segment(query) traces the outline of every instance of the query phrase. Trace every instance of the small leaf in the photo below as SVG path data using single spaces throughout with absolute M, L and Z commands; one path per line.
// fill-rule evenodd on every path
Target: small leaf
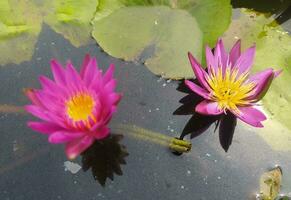
M 260 181 L 260 198 L 263 200 L 275 200 L 278 196 L 280 192 L 281 185 L 282 179 L 282 172 L 280 168 L 281 167 L 276 167 L 276 168 L 270 171 L 266 172 L 261 176 Z

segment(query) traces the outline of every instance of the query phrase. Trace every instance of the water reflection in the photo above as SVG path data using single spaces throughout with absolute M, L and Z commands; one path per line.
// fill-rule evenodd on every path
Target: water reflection
M 174 111 L 173 115 L 192 115 L 192 116 L 187 123 L 184 128 L 179 138 L 182 139 L 189 134 L 191 139 L 192 139 L 198 136 L 203 133 L 213 124 L 215 124 L 215 132 L 219 127 L 219 140 L 221 145 L 223 149 L 227 152 L 232 142 L 233 136 L 237 122 L 236 118 L 233 114 L 229 112 L 225 115 L 226 114 L 215 116 L 210 116 L 202 115 L 194 111 L 197 104 L 201 102 L 204 99 L 191 91 L 184 83 L 183 80 L 179 85 L 177 89 L 179 91 L 188 94 L 179 101 L 183 104 L 179 108 Z M 197 79 L 193 81 L 197 84 Z
M 119 143 L 122 139 L 124 135 L 116 134 L 111 134 L 109 137 L 101 141 L 97 141 L 88 149 L 82 154 L 82 168 L 85 172 L 91 169 L 93 177 L 97 181 L 103 186 L 105 186 L 106 180 L 108 177 L 113 181 L 114 173 L 120 176 L 123 174 L 121 168 L 121 164 L 126 165 L 125 157 L 129 155 L 127 151 L 125 146 Z

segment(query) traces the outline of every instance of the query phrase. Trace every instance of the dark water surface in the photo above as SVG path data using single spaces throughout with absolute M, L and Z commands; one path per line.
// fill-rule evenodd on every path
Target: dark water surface
M 259 191 L 259 179 L 262 173 L 278 164 L 283 168 L 283 192 L 291 194 L 291 160 L 290 151 L 285 152 L 275 151 L 250 127 L 244 126 L 239 121 L 230 150 L 226 154 L 219 144 L 218 132 L 214 132 L 214 125 L 209 128 L 205 133 L 192 140 L 192 152 L 179 156 L 173 155 L 168 149 L 163 140 L 172 137 L 179 137 L 190 116 L 176 116 L 172 114 L 180 105 L 179 101 L 185 94 L 177 91 L 178 82 L 163 80 L 153 74 L 140 64 L 124 62 L 109 56 L 96 45 L 79 48 L 74 47 L 60 35 L 52 31 L 48 26 L 44 25 L 32 60 L 18 65 L 11 64 L 1 67 L 0 78 L 0 104 L 6 104 L 20 106 L 27 104 L 28 100 L 23 94 L 22 89 L 31 87 L 40 88 L 37 77 L 42 74 L 51 77 L 49 62 L 53 56 L 63 63 L 70 58 L 75 65 L 79 67 L 86 52 L 97 57 L 99 66 L 105 70 L 111 62 L 116 65 L 115 76 L 118 80 L 118 91 L 123 92 L 124 96 L 110 125 L 114 134 L 121 134 L 125 137 L 120 141 L 112 139 L 96 146 L 87 156 L 83 156 L 83 169 L 90 168 L 85 173 L 82 169 L 82 155 L 70 163 L 65 156 L 63 145 L 52 145 L 47 142 L 46 136 L 36 133 L 26 127 L 26 122 L 34 118 L 22 112 L 12 112 L 0 113 L 0 125 L 1 129 L 0 144 L 0 200 L 49 200 L 53 199 L 78 200 L 113 199 L 126 200 L 175 199 L 192 200 L 241 200 L 252 199 L 255 193 Z M 113 175 L 113 180 L 107 179 L 104 187 L 93 178 L 91 168 L 100 180 Z M 132 125 L 148 130 L 142 133 L 135 133 L 129 132 L 135 129 Z M 108 147 L 108 142 L 117 148 L 111 151 Z M 126 126 L 122 132 L 118 127 L 122 124 Z M 94 150 L 99 157 L 94 159 L 94 155 Z M 121 164 L 124 158 L 127 164 Z M 121 153 L 126 150 L 129 155 Z M 125 146 L 121 147 L 119 143 Z

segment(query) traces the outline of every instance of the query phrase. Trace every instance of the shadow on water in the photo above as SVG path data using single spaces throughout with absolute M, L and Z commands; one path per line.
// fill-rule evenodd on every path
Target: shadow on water
M 182 105 L 174 111 L 173 115 L 192 115 L 192 116 L 187 123 L 184 128 L 181 134 L 179 139 L 183 139 L 185 136 L 190 135 L 191 140 L 192 139 L 200 135 L 206 131 L 214 123 L 216 127 L 214 131 L 216 131 L 219 127 L 219 137 L 220 143 L 223 149 L 227 152 L 232 142 L 233 136 L 235 129 L 237 123 L 236 118 L 232 113 L 228 112 L 224 114 L 216 116 L 212 116 L 202 115 L 196 112 L 195 113 L 195 109 L 196 105 L 200 103 L 203 99 L 203 98 L 191 91 L 184 83 L 184 81 L 181 81 L 177 89 L 179 91 L 188 94 L 179 101 Z M 194 81 L 198 85 L 196 78 Z
M 113 181 L 114 173 L 120 176 L 123 174 L 121 168 L 121 164 L 126 165 L 125 157 L 129 155 L 127 151 L 125 146 L 119 143 L 123 139 L 123 135 L 117 134 L 111 134 L 109 137 L 101 141 L 97 141 L 88 149 L 82 154 L 82 168 L 85 172 L 91 169 L 93 177 L 97 181 L 104 187 L 106 182 L 106 179 L 109 178 Z

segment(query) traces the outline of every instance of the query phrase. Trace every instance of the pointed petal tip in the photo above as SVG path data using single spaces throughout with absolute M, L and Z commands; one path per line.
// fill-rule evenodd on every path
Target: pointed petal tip
M 54 58 L 50 60 L 51 65 L 58 65 L 59 67 L 60 64 L 58 60 Z
M 189 60 L 190 58 L 190 60 L 194 58 L 191 52 L 189 52 L 187 53 Z
M 66 155 L 69 160 L 75 160 L 77 158 L 78 154 L 74 153 L 70 153 L 66 152 Z
M 274 78 L 278 77 L 280 74 L 281 76 L 281 74 L 283 71 L 283 69 L 278 70 L 274 71 Z

